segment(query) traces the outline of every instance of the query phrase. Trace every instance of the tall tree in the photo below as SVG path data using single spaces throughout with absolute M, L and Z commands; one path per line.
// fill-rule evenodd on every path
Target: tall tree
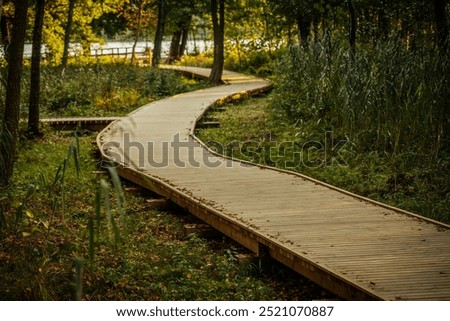
M 310 36 L 312 24 L 314 19 L 314 15 L 315 7 L 320 8 L 324 6 L 325 1 L 320 2 L 312 0 L 269 0 L 274 6 L 274 11 L 280 14 L 286 18 L 288 22 L 296 25 L 297 29 L 297 35 L 298 43 L 306 47 L 308 43 Z M 321 11 L 325 11 L 323 8 Z
M 40 101 L 40 70 L 41 56 L 42 34 L 44 21 L 45 7 L 45 0 L 37 0 L 36 5 L 36 10 L 33 33 L 32 53 L 31 62 L 30 89 L 29 102 L 28 131 L 30 135 L 34 137 L 40 135 L 39 127 Z
M 0 0 L 0 24 L 2 23 L 3 19 L 3 0 Z
M 188 13 L 178 21 L 176 27 L 175 31 L 173 33 L 170 47 L 169 58 L 169 63 L 180 59 L 183 54 L 184 54 L 187 42 L 188 34 L 190 26 L 192 19 L 192 14 Z
M 179 47 L 177 60 L 179 60 L 185 53 L 188 40 L 190 26 L 192 21 L 193 16 L 191 15 L 190 14 L 182 27 L 181 39 L 180 43 L 180 47 Z
M 185 51 L 188 35 L 194 13 L 198 16 L 202 14 L 200 4 L 193 0 L 179 0 L 171 3 L 170 17 L 169 15 L 167 20 L 171 22 L 167 29 L 171 29 L 172 36 L 168 58 L 169 63 L 178 60 L 179 60 Z
M 156 29 L 154 45 L 152 60 L 152 66 L 157 66 L 159 63 L 161 56 L 161 50 L 164 33 L 166 16 L 166 0 L 159 0 L 158 3 L 158 14 L 157 29 Z
M 131 64 L 134 64 L 135 60 L 136 47 L 140 37 L 141 32 L 142 18 L 143 12 L 143 8 L 144 2 L 142 1 L 137 1 L 137 3 L 135 4 L 137 12 L 137 24 L 135 36 L 135 40 L 133 44 L 132 51 Z
M 91 43 L 101 41 L 103 33 L 99 28 L 103 25 L 108 24 L 108 28 L 104 32 L 109 35 L 111 31 L 118 27 L 123 28 L 126 23 L 123 21 L 117 22 L 122 19 L 119 10 L 123 7 L 122 3 L 128 3 L 128 0 L 63 0 L 46 1 L 45 27 L 43 31 L 43 42 L 45 43 L 47 54 L 45 59 L 61 66 L 64 48 L 67 48 L 65 60 L 70 58 L 69 45 L 70 41 L 75 41 L 80 44 L 85 53 L 89 52 Z M 70 15 L 68 15 L 70 7 L 69 1 L 74 1 L 73 14 L 72 23 L 68 24 Z M 107 17 L 114 13 L 116 19 L 110 19 Z M 71 24 L 70 33 L 66 32 L 67 26 Z M 64 46 L 65 39 L 67 45 Z
M 350 25 L 349 40 L 351 51 L 352 57 L 354 56 L 356 49 L 356 40 L 357 26 L 357 22 L 356 11 L 354 6 L 352 0 L 348 0 L 347 3 L 349 11 L 350 17 Z
M 18 136 L 19 113 L 20 105 L 21 80 L 25 38 L 26 34 L 28 7 L 28 0 L 15 0 L 15 6 L 12 35 L 10 50 L 10 59 L 8 65 L 8 74 L 5 103 L 5 108 L 2 129 L 0 139 L 0 166 L 0 186 L 4 186 L 8 185 L 12 176 L 16 155 Z
M 77 0 L 69 0 L 69 4 L 67 16 L 67 21 L 65 26 L 64 39 L 64 44 L 63 55 L 61 65 L 62 72 L 64 73 L 64 71 L 67 66 L 69 51 L 70 39 L 72 30 L 73 18 L 74 14 L 75 2 Z
M 448 22 L 446 14 L 446 6 L 447 0 L 434 0 L 435 21 L 436 23 L 437 36 L 436 38 L 438 46 L 442 51 L 446 51 L 449 47 L 449 29 Z
M 4 15 L 3 6 L 4 0 L 0 1 L 0 24 L 1 40 L 5 57 L 7 61 L 9 57 L 9 46 L 11 41 L 9 23 L 8 18 Z
M 309 37 L 311 30 L 311 28 L 312 20 L 305 15 L 304 13 L 299 11 L 296 16 L 296 21 L 298 32 L 298 40 L 299 44 L 302 44 L 305 48 L 308 44 Z
M 225 30 L 224 26 L 225 22 L 225 0 L 211 0 L 211 12 L 213 28 L 214 38 L 214 57 L 213 64 L 209 80 L 214 83 L 220 83 L 222 78 L 224 62 L 224 36 Z

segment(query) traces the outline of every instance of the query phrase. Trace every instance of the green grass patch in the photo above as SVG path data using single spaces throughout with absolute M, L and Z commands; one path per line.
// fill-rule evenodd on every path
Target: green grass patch
M 252 98 L 237 104 L 229 104 L 224 112 L 210 112 L 206 115 L 219 119 L 220 128 L 209 128 L 198 130 L 198 137 L 220 153 L 240 159 L 275 167 L 292 170 L 361 195 L 429 217 L 446 223 L 450 223 L 450 183 L 450 157 L 442 157 L 437 161 L 431 159 L 427 153 L 404 152 L 393 155 L 374 150 L 362 151 L 348 138 L 325 128 L 314 126 L 313 122 L 304 123 L 287 121 L 284 115 L 280 115 L 273 102 L 279 96 L 273 93 L 261 98 Z M 323 129 L 322 133 L 318 128 Z

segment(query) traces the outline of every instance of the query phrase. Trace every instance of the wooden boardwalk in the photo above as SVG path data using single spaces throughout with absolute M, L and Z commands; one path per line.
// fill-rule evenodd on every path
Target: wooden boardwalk
M 104 157 L 117 163 L 119 174 L 124 177 L 169 198 L 209 224 L 256 253 L 267 251 L 271 256 L 305 276 L 344 298 L 358 300 L 378 299 L 385 300 L 450 300 L 450 226 L 366 199 L 298 174 L 254 165 L 215 155 L 204 147 L 193 135 L 195 124 L 210 105 L 221 99 L 240 96 L 245 93 L 256 94 L 268 89 L 271 85 L 263 80 L 235 73 L 224 72 L 225 85 L 179 95 L 144 106 L 128 116 L 115 121 L 98 135 L 97 143 Z M 196 68 L 185 68 L 184 72 L 208 76 L 209 70 Z
M 61 117 L 59 118 L 41 118 L 40 121 L 41 123 L 49 126 L 57 130 L 74 130 L 78 128 L 83 129 L 95 131 L 100 131 L 106 127 L 112 122 L 119 119 L 121 117 Z

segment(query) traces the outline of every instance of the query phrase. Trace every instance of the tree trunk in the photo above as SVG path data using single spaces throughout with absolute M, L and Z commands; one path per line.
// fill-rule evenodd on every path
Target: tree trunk
M 155 36 L 155 42 L 153 51 L 152 62 L 152 66 L 155 67 L 158 65 L 161 58 L 161 50 L 164 33 L 165 26 L 166 6 L 166 0 L 159 0 L 158 7 L 158 15 L 157 28 Z
M 384 6 L 379 8 L 378 13 L 379 20 L 378 23 L 378 33 L 377 38 L 381 38 L 383 40 L 387 40 L 389 35 L 390 21 L 388 16 L 386 13 Z
M 39 127 L 40 83 L 40 70 L 41 56 L 42 34 L 45 10 L 45 0 L 37 0 L 36 5 L 36 12 L 33 33 L 32 55 L 31 62 L 30 89 L 29 104 L 28 127 L 28 132 L 33 138 L 40 135 Z
M 8 61 L 9 57 L 9 48 L 11 41 L 9 22 L 6 18 L 2 12 L 0 23 L 1 39 L 6 61 Z
M 8 185 L 11 179 L 16 156 L 16 150 L 18 138 L 18 132 L 21 84 L 22 66 L 27 23 L 28 4 L 28 0 L 15 1 L 15 8 L 10 53 L 10 60 L 8 64 L 8 74 L 5 103 L 5 108 L 2 129 L 0 139 L 0 186 L 4 186 Z
M 64 41 L 63 58 L 62 56 L 61 69 L 64 75 L 64 71 L 67 66 L 69 51 L 70 39 L 72 30 L 73 18 L 73 14 L 76 0 L 69 0 L 69 4 L 67 22 L 65 28 Z
M 169 56 L 169 60 L 168 58 L 169 63 L 179 60 L 184 54 L 187 42 L 188 34 L 192 18 L 192 15 L 188 15 L 178 22 L 177 27 L 173 34 L 170 49 Z
M 320 17 L 315 17 L 312 24 L 313 26 L 314 42 L 318 43 L 320 38 L 319 34 Z
M 222 78 L 224 61 L 224 18 L 225 14 L 224 5 L 224 0 L 211 0 L 211 10 L 213 27 L 214 39 L 214 57 L 213 64 L 211 72 L 209 79 L 212 83 L 220 83 Z
M 1 43 L 3 47 L 4 55 L 6 61 L 8 61 L 9 57 L 8 56 L 8 50 L 10 42 L 9 32 L 8 31 L 6 19 L 3 15 L 3 5 L 4 1 L 0 0 L 0 27 Z M 3 67 L 3 69 L 0 73 L 0 80 L 5 87 L 6 87 L 6 82 L 3 80 L 7 78 L 5 69 Z
M 173 34 L 172 37 L 169 54 L 168 61 L 170 63 L 178 59 L 180 48 L 180 42 L 182 35 L 182 31 L 180 26 Z
M 0 26 L 1 24 L 2 23 L 4 19 L 3 18 L 3 0 L 0 0 Z
M 296 19 L 298 31 L 298 39 L 299 45 L 304 45 L 302 46 L 307 47 L 311 29 L 311 20 L 306 18 L 303 14 L 298 14 Z
M 356 42 L 357 24 L 357 20 L 355 8 L 353 4 L 352 0 L 348 0 L 347 2 L 350 16 L 350 25 L 349 42 L 351 50 L 351 54 L 353 58 L 354 57 L 356 50 Z
M 439 49 L 444 52 L 449 49 L 449 29 L 448 22 L 446 14 L 446 0 L 434 0 L 434 8 L 435 14 L 436 30 L 437 34 L 436 41 Z
M 135 62 L 135 58 L 137 42 L 139 41 L 141 30 L 142 12 L 142 8 L 143 2 L 140 2 L 139 4 L 138 11 L 138 15 L 137 28 L 135 38 L 135 40 L 133 44 L 132 51 L 131 64 L 132 66 Z
M 187 40 L 188 42 L 189 31 L 192 20 L 192 15 L 190 15 L 187 20 L 183 26 L 182 30 L 181 41 L 178 54 L 178 60 L 183 56 L 186 50 Z

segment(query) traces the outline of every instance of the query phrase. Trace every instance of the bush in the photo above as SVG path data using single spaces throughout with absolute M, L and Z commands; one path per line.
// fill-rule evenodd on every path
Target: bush
M 202 67 L 208 68 L 212 67 L 213 63 L 213 58 L 212 54 L 200 53 L 201 54 L 193 55 L 186 55 L 182 57 L 179 63 L 181 65 L 189 66 Z
M 279 51 L 270 53 L 266 50 L 261 48 L 257 49 L 252 46 L 242 46 L 239 48 L 228 44 L 225 54 L 226 54 L 225 61 L 225 68 L 242 72 L 251 74 L 262 77 L 266 77 L 272 75 L 274 68 L 273 67 L 274 62 L 279 55 Z

